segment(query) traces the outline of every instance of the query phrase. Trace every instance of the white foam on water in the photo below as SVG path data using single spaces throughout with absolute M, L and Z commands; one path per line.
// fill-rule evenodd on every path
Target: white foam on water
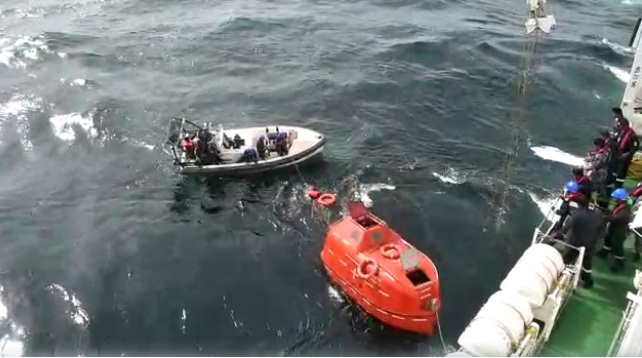
M 376 183 L 374 184 L 360 184 L 360 190 L 359 194 L 362 202 L 368 207 L 372 207 L 373 202 L 369 195 L 370 193 L 379 191 L 384 190 L 394 190 L 397 188 L 393 185 L 381 183 Z
M 73 141 L 75 138 L 74 126 L 78 126 L 84 130 L 91 138 L 95 138 L 98 134 L 98 132 L 94 126 L 92 119 L 77 113 L 70 113 L 68 114 L 62 114 L 53 116 L 49 119 L 55 135 L 59 138 L 66 141 Z
M 535 194 L 531 192 L 527 192 L 530 198 L 538 207 L 543 216 L 549 221 L 553 222 L 559 219 L 559 215 L 555 214 L 555 210 L 553 208 L 557 201 L 559 196 L 554 195 L 550 195 L 546 197 L 540 197 Z
M 51 292 L 59 295 L 64 301 L 68 303 L 68 314 L 70 319 L 78 326 L 87 327 L 90 321 L 89 316 L 85 310 L 83 309 L 81 301 L 79 300 L 73 292 L 71 293 L 59 284 L 54 283 L 46 287 Z
M 623 69 L 613 66 L 607 64 L 603 64 L 603 68 L 609 71 L 616 77 L 621 81 L 624 83 L 628 83 L 630 76 L 629 72 L 630 71 Z
M 5 356 L 16 357 L 23 356 L 24 352 L 24 341 L 26 337 L 24 328 L 14 322 L 10 317 L 10 313 L 8 308 L 4 302 L 5 296 L 4 287 L 0 285 L 0 295 L 3 297 L 0 303 L 0 356 Z
M 68 80 L 61 78 L 60 81 L 61 83 L 71 85 L 69 86 L 76 87 L 84 87 L 88 86 L 87 84 L 87 80 L 85 79 L 80 78 L 78 79 Z
M 452 168 L 448 168 L 445 173 L 432 172 L 432 175 L 440 180 L 441 182 L 449 184 L 460 184 L 464 183 L 466 179 L 464 175 L 458 172 Z
M 543 159 L 563 163 L 572 166 L 582 166 L 584 162 L 584 159 L 580 157 L 566 152 L 554 147 L 548 146 L 536 146 L 530 148 L 534 153 L 537 156 Z
M 13 68 L 25 68 L 30 64 L 40 59 L 43 55 L 51 52 L 41 36 L 20 36 L 16 37 L 0 37 L 0 64 Z
M 14 127 L 20 136 L 20 141 L 22 146 L 25 150 L 29 150 L 33 148 L 33 145 L 28 138 L 29 123 L 26 114 L 30 111 L 39 110 L 42 106 L 42 100 L 33 96 L 26 96 L 17 92 L 11 97 L 9 101 L 4 104 L 0 105 L 0 125 L 3 125 L 7 122 L 14 126 Z
M 328 285 L 328 295 L 332 301 L 334 301 L 336 303 L 342 303 L 345 301 L 343 296 L 340 293 L 334 286 L 330 285 Z
M 602 38 L 601 43 L 607 46 L 616 52 L 622 55 L 626 55 L 634 53 L 634 52 L 633 48 L 616 43 L 609 40 L 605 38 Z

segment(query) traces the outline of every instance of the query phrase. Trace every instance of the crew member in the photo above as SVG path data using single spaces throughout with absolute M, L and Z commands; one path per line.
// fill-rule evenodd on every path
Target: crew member
M 269 153 L 269 149 L 268 148 L 266 139 L 264 135 L 260 135 L 257 141 L 256 146 L 257 151 L 260 159 L 266 159 Z
M 576 201 L 579 198 L 583 196 L 579 191 L 580 187 L 577 183 L 573 181 L 568 181 L 565 186 L 565 193 L 562 198 L 562 202 L 559 209 L 555 213 L 559 215 L 559 219 L 553 228 L 553 231 L 558 230 L 563 226 L 567 218 L 571 213 L 571 203 Z
M 572 173 L 574 180 L 578 186 L 578 192 L 585 196 L 585 197 L 591 199 L 593 191 L 593 186 L 588 176 L 585 175 L 583 167 L 575 167 L 572 169 Z
M 606 183 L 609 160 L 609 152 L 606 140 L 602 137 L 598 137 L 594 139 L 594 149 L 585 160 L 584 167 L 584 173 L 586 174 L 593 185 L 593 188 L 596 194 L 596 200 L 601 207 L 607 207 L 608 203 L 608 196 L 606 192 Z
M 639 262 L 642 257 L 642 237 L 636 234 L 634 237 L 634 245 L 633 262 Z M 629 195 L 630 199 L 629 204 L 632 207 L 642 195 L 642 183 L 639 183 L 633 191 Z
M 604 218 L 609 224 L 603 247 L 597 254 L 600 258 L 606 258 L 609 254 L 613 254 L 613 262 L 611 268 L 611 272 L 617 272 L 623 268 L 625 259 L 623 245 L 628 233 L 628 225 L 631 219 L 631 209 L 628 201 L 629 197 L 625 189 L 619 188 L 612 192 L 611 197 L 615 199 L 615 206 L 610 214 L 605 215 Z
M 254 162 L 256 163 L 259 159 L 259 157 L 256 149 L 252 147 L 250 147 L 245 149 L 243 154 L 240 160 L 240 162 Z
M 189 159 L 195 159 L 194 151 L 195 147 L 194 142 L 189 134 L 186 134 L 183 140 L 181 140 L 180 146 L 181 148 L 186 154 Z
M 601 236 L 603 228 L 603 221 L 601 215 L 594 211 L 589 209 L 589 198 L 581 196 L 575 200 L 578 205 L 578 209 L 564 225 L 560 231 L 553 234 L 553 238 L 560 240 L 565 236 L 565 241 L 576 248 L 566 247 L 563 253 L 563 259 L 565 264 L 571 264 L 576 260 L 579 254 L 578 248 L 584 246 L 585 250 L 580 277 L 585 288 L 590 288 L 593 286 L 592 269 L 592 263 L 597 242 Z
M 277 135 L 275 142 L 275 147 L 276 151 L 279 156 L 287 155 L 289 150 L 288 145 L 287 137 L 287 133 L 285 132 L 279 132 Z
M 621 188 L 625 180 L 629 165 L 630 164 L 634 153 L 638 150 L 639 144 L 639 140 L 633 129 L 631 128 L 627 119 L 620 115 L 616 118 L 618 122 L 619 128 L 617 139 L 617 153 L 616 158 L 617 164 L 615 188 Z M 619 112 L 621 115 L 621 110 Z

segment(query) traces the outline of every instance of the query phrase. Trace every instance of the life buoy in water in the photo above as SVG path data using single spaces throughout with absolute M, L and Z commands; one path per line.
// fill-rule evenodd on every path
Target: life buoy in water
M 401 254 L 401 250 L 398 245 L 390 243 L 382 246 L 381 245 L 380 251 L 382 256 L 388 259 L 390 259 L 394 260 L 399 259 L 399 258 Z
M 378 263 L 374 259 L 370 258 L 366 258 L 360 263 L 356 270 L 357 276 L 363 279 L 369 279 L 377 273 L 379 268 Z
M 317 203 L 322 206 L 327 207 L 333 206 L 336 202 L 336 196 L 333 194 L 327 193 L 323 193 L 325 194 L 320 195 L 317 200 Z
M 313 200 L 317 200 L 321 194 L 316 188 L 310 188 L 312 189 L 308 190 L 308 196 Z

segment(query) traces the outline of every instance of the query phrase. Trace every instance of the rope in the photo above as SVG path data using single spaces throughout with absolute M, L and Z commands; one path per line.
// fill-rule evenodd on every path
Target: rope
M 435 311 L 437 322 L 438 333 L 445 355 L 447 352 L 447 346 L 444 339 L 441 327 L 439 315 L 438 310 Z
M 536 30 L 532 40 L 525 45 L 526 56 L 522 60 L 520 66 L 520 71 L 517 86 L 518 105 L 512 121 L 514 126 L 513 133 L 513 139 L 500 170 L 502 174 L 495 202 L 497 211 L 496 229 L 501 223 L 502 214 L 505 208 L 508 195 L 508 188 L 512 173 L 512 167 L 519 153 L 519 148 L 523 139 L 523 130 L 526 120 L 527 90 L 534 72 L 534 66 L 536 51 L 539 40 L 540 30 Z

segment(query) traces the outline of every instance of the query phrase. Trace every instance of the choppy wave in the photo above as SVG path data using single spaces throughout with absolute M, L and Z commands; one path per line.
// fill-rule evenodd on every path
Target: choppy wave
M 6 66 L 16 68 L 24 68 L 40 59 L 45 55 L 51 53 L 44 40 L 41 36 L 19 36 L 17 37 L 0 37 L 0 63 Z

